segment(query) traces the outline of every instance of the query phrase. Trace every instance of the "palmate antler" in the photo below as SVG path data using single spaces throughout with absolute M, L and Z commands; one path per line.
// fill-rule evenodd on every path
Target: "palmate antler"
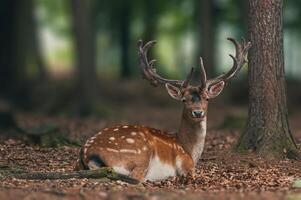
M 139 40 L 138 45 L 139 67 L 140 66 L 143 76 L 143 78 L 149 80 L 152 85 L 157 86 L 159 82 L 161 84 L 169 83 L 173 85 L 183 87 L 187 87 L 192 76 L 193 72 L 193 68 L 191 68 L 191 72 L 187 75 L 185 80 L 174 80 L 166 79 L 157 74 L 156 70 L 154 67 L 156 60 L 154 60 L 148 61 L 147 56 L 147 55 L 149 48 L 153 46 L 156 42 L 157 41 L 150 41 L 144 45 L 142 40 Z
M 204 66 L 202 60 L 202 58 L 200 58 L 201 62 L 200 66 L 201 70 L 201 78 L 202 78 L 201 82 L 201 86 L 207 88 L 214 84 L 215 84 L 221 81 L 227 82 L 236 75 L 247 61 L 245 58 L 248 51 L 251 46 L 251 42 L 247 42 L 243 39 L 242 38 L 242 42 L 238 43 L 235 39 L 231 38 L 226 38 L 234 44 L 236 52 L 235 57 L 234 56 L 230 54 L 230 56 L 233 60 L 233 65 L 231 69 L 226 73 L 224 73 L 215 78 L 208 80 L 206 80 L 206 74 Z
M 200 56 L 200 74 L 201 82 L 199 86 L 202 89 L 208 89 L 212 85 L 216 84 L 222 81 L 227 82 L 232 78 L 239 72 L 243 65 L 247 62 L 245 58 L 248 51 L 251 46 L 251 42 L 247 42 L 243 39 L 241 43 L 238 43 L 235 39 L 231 38 L 226 38 L 230 41 L 235 45 L 236 52 L 235 56 L 231 55 L 230 56 L 233 60 L 233 65 L 231 69 L 227 73 L 223 73 L 223 74 L 215 78 L 207 80 L 206 72 L 204 66 L 202 58 Z M 168 83 L 179 87 L 179 86 L 183 88 L 188 86 L 191 79 L 192 78 L 193 68 L 191 69 L 190 73 L 186 76 L 185 80 L 174 80 L 166 79 L 157 74 L 156 70 L 154 67 L 155 60 L 148 61 L 147 57 L 147 53 L 150 47 L 152 47 L 157 41 L 151 41 L 143 45 L 142 40 L 139 40 L 138 45 L 139 66 L 140 66 L 143 76 L 145 79 L 149 80 L 152 85 L 156 86 L 159 84 L 163 84 Z

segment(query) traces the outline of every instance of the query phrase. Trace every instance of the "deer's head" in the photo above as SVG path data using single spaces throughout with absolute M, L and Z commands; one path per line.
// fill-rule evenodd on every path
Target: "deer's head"
M 251 43 L 244 40 L 240 43 L 235 40 L 231 38 L 227 39 L 235 44 L 236 52 L 236 56 L 230 55 L 233 60 L 233 66 L 228 72 L 221 75 L 215 78 L 207 80 L 205 69 L 203 63 L 201 56 L 200 59 L 200 84 L 196 86 L 192 86 L 189 82 L 191 80 L 193 72 L 193 67 L 190 72 L 186 77 L 185 80 L 174 80 L 166 79 L 157 74 L 156 70 L 154 67 L 155 60 L 148 61 L 147 57 L 147 53 L 150 47 L 156 43 L 155 41 L 151 41 L 143 45 L 141 39 L 138 43 L 138 48 L 139 62 L 143 75 L 145 79 L 149 80 L 152 85 L 156 86 L 159 84 L 165 84 L 167 91 L 171 97 L 175 99 L 183 102 L 184 106 L 184 115 L 193 121 L 199 122 L 205 119 L 207 115 L 208 102 L 219 95 L 223 89 L 226 83 L 239 72 L 243 65 L 247 62 L 245 58 L 248 51 L 251 46 Z

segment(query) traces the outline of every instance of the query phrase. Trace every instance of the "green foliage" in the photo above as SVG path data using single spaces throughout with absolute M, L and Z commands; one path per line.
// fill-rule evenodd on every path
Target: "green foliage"
M 295 179 L 292 185 L 293 188 L 301 188 L 301 179 L 297 179 L 296 181 Z M 301 196 L 300 195 L 300 197 L 301 197 Z
M 70 26 L 71 28 L 70 19 L 70 14 L 68 1 L 48 0 L 35 0 L 36 6 L 37 8 L 36 13 L 39 25 L 42 27 L 46 27 L 50 29 L 57 34 L 61 36 L 68 37 L 70 37 Z

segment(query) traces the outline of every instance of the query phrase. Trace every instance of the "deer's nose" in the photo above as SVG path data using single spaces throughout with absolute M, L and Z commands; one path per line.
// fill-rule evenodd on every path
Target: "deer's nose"
M 195 117 L 199 118 L 204 117 L 205 113 L 203 110 L 193 110 L 192 113 L 193 117 Z

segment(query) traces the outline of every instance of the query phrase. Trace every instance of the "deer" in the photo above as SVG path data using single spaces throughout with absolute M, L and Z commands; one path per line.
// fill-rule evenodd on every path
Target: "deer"
M 120 125 L 105 128 L 92 137 L 87 140 L 80 150 L 80 155 L 75 168 L 77 170 L 93 170 L 102 167 L 111 167 L 118 173 L 129 176 L 140 181 L 152 181 L 163 180 L 175 176 L 184 176 L 190 174 L 194 177 L 194 171 L 197 164 L 201 157 L 204 147 L 206 133 L 208 101 L 219 95 L 225 86 L 241 69 L 247 61 L 246 56 L 252 43 L 244 41 L 238 42 L 232 38 L 226 38 L 234 44 L 236 52 L 234 56 L 229 54 L 233 61 L 233 66 L 228 72 L 220 75 L 215 78 L 207 80 L 207 77 L 202 58 L 199 59 L 199 67 L 200 82 L 196 87 L 190 84 L 194 69 L 193 67 L 183 80 L 174 80 L 164 78 L 157 73 L 154 65 L 156 60 L 149 61 L 147 55 L 148 51 L 157 41 L 151 41 L 144 44 L 140 39 L 138 43 L 138 49 L 139 65 L 144 79 L 148 80 L 153 86 L 164 85 L 169 95 L 174 99 L 182 102 L 183 106 L 181 121 L 177 133 L 172 135 L 160 130 L 142 125 Z

